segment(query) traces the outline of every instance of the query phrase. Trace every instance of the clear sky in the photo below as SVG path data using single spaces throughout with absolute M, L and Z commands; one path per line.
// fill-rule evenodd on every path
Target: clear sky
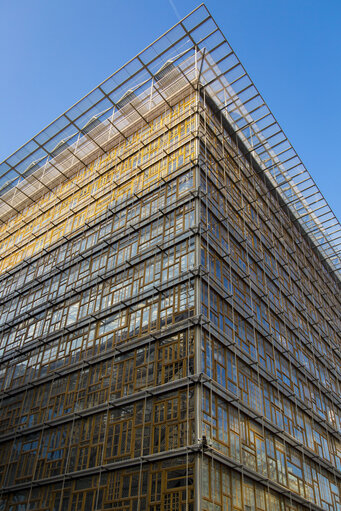
M 192 0 L 0 0 L 0 110 L 1 114 L 0 135 L 0 161 L 3 160 L 141 50 L 202 2 Z M 341 159 L 339 153 L 341 142 L 341 102 L 340 98 L 341 58 L 341 0 L 207 0 L 206 4 L 311 174 L 337 216 L 341 221 Z

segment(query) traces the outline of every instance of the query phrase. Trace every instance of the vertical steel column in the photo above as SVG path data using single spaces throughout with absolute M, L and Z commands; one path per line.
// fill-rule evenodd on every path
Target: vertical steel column
M 197 109 L 199 100 L 199 93 L 197 90 L 196 95 L 195 130 L 195 149 L 197 162 L 194 171 L 196 191 L 197 193 L 195 201 L 195 223 L 197 230 L 195 237 L 195 268 L 199 268 L 201 259 L 200 232 L 200 200 L 199 196 L 200 184 L 199 152 L 200 146 L 198 135 L 199 125 L 199 117 Z M 195 437 L 197 444 L 201 443 L 202 432 L 201 415 L 202 399 L 201 378 L 195 383 L 195 401 L 194 405 L 195 421 Z M 195 454 L 194 495 L 194 511 L 201 511 L 201 496 L 202 480 L 201 453 L 200 451 Z M 201 374 L 201 329 L 200 324 L 196 324 L 194 334 L 194 374 L 198 376 Z M 199 316 L 201 312 L 201 278 L 200 273 L 195 278 L 194 282 L 195 304 L 195 315 Z

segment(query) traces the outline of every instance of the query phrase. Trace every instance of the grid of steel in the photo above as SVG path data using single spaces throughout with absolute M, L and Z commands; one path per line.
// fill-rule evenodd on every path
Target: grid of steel
M 124 128 L 124 109 L 131 104 L 137 117 L 145 117 L 145 101 L 148 97 L 155 104 L 168 101 L 163 82 L 177 77 L 180 72 L 184 83 L 193 83 L 194 78 L 200 80 L 201 87 L 206 89 L 246 147 L 246 151 L 259 163 L 259 171 L 264 172 L 307 235 L 318 248 L 322 259 L 327 262 L 332 272 L 340 279 L 341 273 L 340 242 L 340 225 L 325 199 L 255 86 L 208 11 L 205 5 L 200 6 L 106 80 L 3 162 L 0 166 L 0 217 L 3 222 L 53 187 L 56 182 L 70 176 L 70 168 L 88 163 L 94 155 L 106 151 L 110 140 Z
M 3 484 L 0 505 L 6 509 L 137 509 L 170 510 L 253 509 L 256 496 L 258 509 L 334 511 L 340 504 L 341 444 L 339 316 L 338 281 L 328 274 L 320 247 L 320 261 L 312 248 L 315 237 L 299 224 L 296 208 L 289 210 L 288 188 L 277 186 L 283 163 L 266 168 L 266 160 L 276 148 L 260 129 L 266 116 L 255 89 L 245 84 L 239 62 L 226 49 L 225 42 L 205 7 L 201 6 L 92 93 L 99 99 L 61 117 L 68 122 L 69 133 L 62 130 L 48 141 L 50 156 L 27 167 L 23 181 L 3 188 L 1 239 L 15 240 L 15 244 L 0 245 L 1 265 L 12 252 L 24 256 L 0 267 L 0 380 L 2 412 L 0 418 L 0 474 Z M 286 185 L 301 199 L 297 180 Z M 249 94 L 242 106 L 235 92 Z M 56 233 L 47 238 L 44 231 Z

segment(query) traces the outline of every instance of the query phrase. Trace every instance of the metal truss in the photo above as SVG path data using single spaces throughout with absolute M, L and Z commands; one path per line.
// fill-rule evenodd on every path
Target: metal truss
M 325 199 L 234 52 L 206 7 L 202 4 L 153 43 L 117 71 L 3 162 L 0 166 L 0 220 L 4 222 L 48 192 L 54 193 L 54 185 L 72 177 L 77 170 L 108 150 L 118 138 L 126 138 L 131 127 L 139 123 L 148 124 L 152 111 L 162 104 L 172 105 L 172 96 L 183 87 L 192 87 L 207 92 L 230 126 L 231 134 L 241 147 L 243 155 L 248 154 L 256 165 L 258 172 L 265 175 L 306 235 L 318 250 L 321 258 L 340 281 L 341 275 L 341 226 Z M 60 200 L 57 194 L 55 200 Z

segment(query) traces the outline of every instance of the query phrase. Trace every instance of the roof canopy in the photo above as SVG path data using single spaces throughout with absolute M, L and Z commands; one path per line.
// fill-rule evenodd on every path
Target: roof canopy
M 69 169 L 76 164 L 87 165 L 92 154 L 108 150 L 108 131 L 111 138 L 123 132 L 127 107 L 131 105 L 136 117 L 144 118 L 147 97 L 151 96 L 154 106 L 167 101 L 167 95 L 173 92 L 171 84 L 179 80 L 185 85 L 199 83 L 201 88 L 207 92 L 239 138 L 277 191 L 307 235 L 318 249 L 322 259 L 326 261 L 332 272 L 341 280 L 341 226 L 321 193 L 227 41 L 205 6 L 201 5 L 111 76 L 4 161 L 0 166 L 0 223 L 5 221 L 36 200 L 37 196 L 50 191 L 56 182 L 69 177 Z

